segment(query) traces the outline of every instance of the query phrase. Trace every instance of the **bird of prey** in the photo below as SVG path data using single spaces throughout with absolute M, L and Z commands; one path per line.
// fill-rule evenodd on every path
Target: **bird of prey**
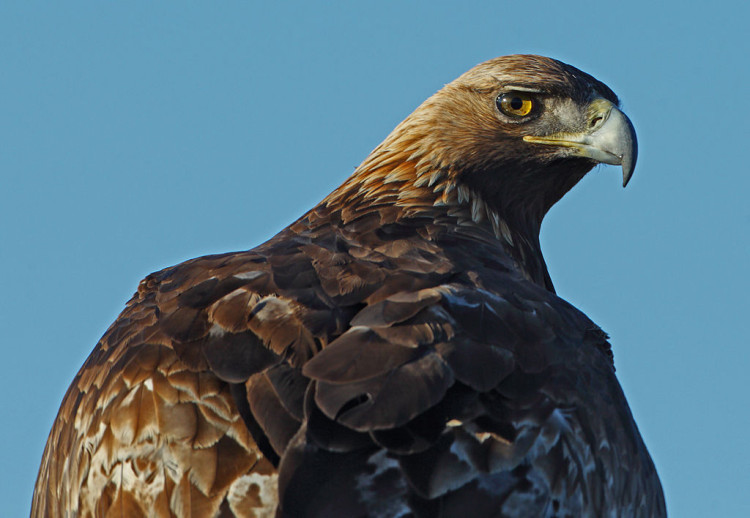
M 478 65 L 438 91 L 395 128 L 340 187 L 272 239 L 248 251 L 200 257 L 149 275 L 90 355 L 67 391 L 45 448 L 32 504 L 32 516 L 99 517 L 471 517 L 665 516 L 665 504 L 659 479 L 617 380 L 608 336 L 589 318 L 556 295 L 540 249 L 539 232 L 544 214 L 597 163 L 621 165 L 625 185 L 634 170 L 637 152 L 635 132 L 612 90 L 594 77 L 562 62 L 532 54 L 500 57 Z

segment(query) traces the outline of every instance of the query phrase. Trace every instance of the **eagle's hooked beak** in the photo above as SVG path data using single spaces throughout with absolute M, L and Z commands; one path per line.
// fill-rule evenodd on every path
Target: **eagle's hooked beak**
M 587 129 L 578 133 L 564 132 L 543 136 L 524 136 L 523 139 L 528 142 L 571 148 L 575 155 L 589 158 L 602 163 L 622 166 L 623 176 L 623 188 L 627 185 L 633 173 L 637 157 L 637 140 L 634 128 L 629 118 L 611 102 L 602 98 L 596 98 L 589 105 L 587 111 Z

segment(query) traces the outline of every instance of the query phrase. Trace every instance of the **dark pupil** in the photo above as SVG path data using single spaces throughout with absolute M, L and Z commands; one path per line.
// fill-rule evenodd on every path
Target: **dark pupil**
M 520 97 L 515 97 L 511 99 L 510 104 L 511 108 L 515 110 L 520 110 L 523 106 L 523 101 Z

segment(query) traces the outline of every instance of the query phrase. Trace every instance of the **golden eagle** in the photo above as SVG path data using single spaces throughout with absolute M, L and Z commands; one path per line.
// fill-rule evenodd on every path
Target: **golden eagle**
M 597 163 L 622 165 L 624 185 L 633 173 L 637 152 L 634 130 L 611 89 L 588 74 L 554 59 L 516 54 L 491 60 L 471 69 L 424 102 L 385 139 L 338 189 L 276 236 L 250 251 L 201 257 L 149 275 L 92 352 L 66 393 L 45 449 L 33 499 L 31 516 L 182 517 L 409 517 L 664 516 L 665 506 L 659 479 L 616 378 L 608 336 L 581 312 L 556 296 L 540 249 L 539 232 L 544 214 Z

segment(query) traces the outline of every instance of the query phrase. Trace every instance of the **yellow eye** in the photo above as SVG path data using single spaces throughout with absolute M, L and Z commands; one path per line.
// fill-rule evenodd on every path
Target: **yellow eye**
M 512 117 L 523 117 L 530 114 L 534 106 L 534 101 L 531 96 L 520 92 L 514 92 L 512 93 L 505 93 L 498 97 L 497 102 L 498 107 L 502 113 Z

